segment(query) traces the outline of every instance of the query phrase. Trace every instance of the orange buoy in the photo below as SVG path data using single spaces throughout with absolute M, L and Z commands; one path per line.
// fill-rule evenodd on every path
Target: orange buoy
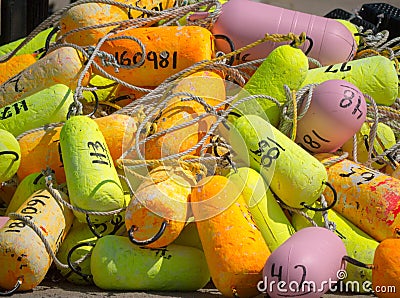
M 3 63 L 0 63 L 0 84 L 2 84 L 6 81 L 19 73 L 29 66 L 36 62 L 36 58 L 31 54 L 21 54 L 23 55 L 18 55 L 14 56 L 9 60 Z
M 56 179 L 58 183 L 62 183 L 66 181 L 59 143 L 61 127 L 56 127 L 50 129 L 32 132 L 22 137 L 19 141 L 21 149 L 21 162 L 17 174 L 19 179 L 23 179 L 28 175 L 32 173 L 39 172 L 47 167 L 47 166 L 54 170 Z M 120 114 L 110 114 L 112 115 L 94 119 L 103 135 L 109 148 L 111 156 L 114 162 L 122 155 L 123 142 L 129 142 L 134 136 L 136 127 L 134 118 Z
M 145 144 L 144 153 L 146 159 L 156 159 L 188 150 L 198 143 L 206 135 L 211 125 L 217 120 L 214 115 L 210 114 L 191 125 L 181 128 L 148 140 Z M 171 94 L 176 94 L 180 92 L 186 92 L 204 99 L 205 103 L 213 107 L 222 103 L 226 98 L 224 80 L 216 73 L 209 71 L 201 71 L 187 77 L 179 81 L 171 91 Z M 181 101 L 182 98 L 187 98 L 189 97 L 180 95 L 171 98 L 170 102 L 162 111 L 160 116 L 154 122 L 157 128 L 156 133 L 190 121 L 203 114 L 206 113 L 206 107 L 198 102 L 193 100 L 189 101 Z M 199 155 L 201 147 L 196 150 L 188 154 Z
M 239 189 L 228 178 L 221 176 L 212 176 L 201 179 L 193 189 L 191 196 L 191 204 L 202 245 L 213 282 L 217 288 L 226 297 L 249 297 L 258 295 L 257 283 L 262 280 L 262 271 L 270 252 L 259 230 L 253 220 Z
M 18 289 L 23 291 L 32 289 L 38 285 L 44 278 L 52 262 L 52 258 L 47 251 L 45 245 L 42 240 L 34 230 L 24 221 L 18 218 L 14 219 L 9 213 L 10 219 L 0 230 L 0 287 L 7 290 L 13 289 L 19 280 L 22 283 Z M 32 221 L 41 232 L 47 240 L 53 252 L 56 253 L 60 244 L 68 232 L 73 220 L 73 216 L 72 212 L 59 202 L 46 190 L 39 190 L 27 199 L 15 213 Z M 59 191 L 55 190 L 64 200 L 68 201 L 66 195 Z
M 400 269 L 399 264 L 400 254 L 399 247 L 400 243 L 400 239 L 384 239 L 378 246 L 375 252 L 374 259 L 374 266 L 372 272 L 372 289 L 374 290 L 374 294 L 380 298 L 399 297 L 398 291 L 400 290 Z
M 60 31 L 59 36 L 68 33 L 69 31 L 85 27 L 122 21 L 134 18 L 146 17 L 146 14 L 140 11 L 103 3 L 85 3 L 70 8 L 69 10 L 65 12 L 60 21 Z M 82 46 L 94 45 L 111 30 L 116 27 L 115 25 L 113 26 L 107 26 L 99 28 L 93 28 L 80 31 L 67 35 L 65 39 L 66 42 L 73 43 Z M 128 0 L 115 0 L 118 2 L 135 6 L 145 9 L 159 11 L 173 7 L 175 1 L 169 0 L 140 0 L 136 1 Z
M 113 35 L 113 39 L 105 42 L 100 49 L 114 56 L 119 65 L 127 66 L 127 68 L 120 68 L 117 72 L 113 66 L 101 66 L 106 72 L 130 84 L 140 86 L 157 86 L 167 78 L 176 73 L 202 60 L 209 60 L 213 57 L 214 49 L 213 38 L 211 32 L 206 29 L 199 26 L 168 26 L 162 27 L 135 28 L 126 30 L 117 34 Z M 128 36 L 136 38 L 142 42 L 146 51 L 145 56 L 143 56 L 142 50 L 138 43 L 123 36 Z M 96 62 L 102 65 L 100 60 L 96 57 Z M 94 69 L 95 74 L 100 71 Z M 140 67 L 133 68 L 135 65 Z
M 163 247 L 172 243 L 179 235 L 184 228 L 187 217 L 188 200 L 191 193 L 191 186 L 195 184 L 194 178 L 191 172 L 185 170 L 179 167 L 175 168 L 162 166 L 156 168 L 150 172 L 150 179 L 142 183 L 135 193 L 126 210 L 125 222 L 131 241 L 135 244 L 153 248 Z

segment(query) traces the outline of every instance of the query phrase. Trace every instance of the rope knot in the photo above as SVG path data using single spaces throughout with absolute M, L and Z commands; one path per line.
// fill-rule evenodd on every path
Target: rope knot
M 83 106 L 79 101 L 75 101 L 70 104 L 66 119 L 68 120 L 71 116 L 80 115 L 82 114 Z
M 102 65 L 106 67 L 110 66 L 114 67 L 115 72 L 118 73 L 120 65 L 119 66 L 118 62 L 115 57 L 111 54 L 104 51 L 97 50 L 96 52 L 96 46 L 89 46 L 87 50 L 88 55 L 91 56 L 94 54 L 98 57 L 100 58 Z
M 47 168 L 41 171 L 41 172 L 45 179 L 46 184 L 47 186 L 51 186 L 53 184 L 52 182 L 54 179 L 54 171 L 49 167 L 45 167 Z
M 296 35 L 292 33 L 290 33 L 288 34 L 291 39 L 293 40 L 291 44 L 293 46 L 297 48 L 303 44 L 306 40 L 306 34 L 307 33 L 303 32 L 300 35 Z

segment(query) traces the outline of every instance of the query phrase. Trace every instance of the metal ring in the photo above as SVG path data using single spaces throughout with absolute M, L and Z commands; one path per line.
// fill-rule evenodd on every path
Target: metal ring
M 114 103 L 115 103 L 120 100 L 129 99 L 130 99 L 132 98 L 128 95 L 121 95 L 123 96 L 116 97 L 110 100 L 109 101 L 109 102 Z
M 42 57 L 46 55 L 50 46 L 51 38 L 55 35 L 58 30 L 60 30 L 60 28 L 61 27 L 57 26 L 53 28 L 50 32 L 46 38 L 45 45 L 45 49 L 43 54 Z
M 72 263 L 71 258 L 72 254 L 76 249 L 81 247 L 84 246 L 90 246 L 94 247 L 95 245 L 94 243 L 88 242 L 82 242 L 84 243 L 80 243 L 71 248 L 71 249 L 68 254 L 67 258 L 67 262 L 69 267 L 73 272 L 82 277 L 85 281 L 90 282 L 91 282 L 90 279 L 94 276 L 90 274 L 85 274 L 80 271 L 80 269 L 75 268 Z
M 86 214 L 86 220 L 89 227 L 89 228 L 94 235 L 98 238 L 102 238 L 103 236 L 97 232 L 90 219 L 89 214 Z
M 96 92 L 95 91 L 91 91 L 91 92 L 93 95 L 95 99 L 95 104 L 94 109 L 91 113 L 86 116 L 90 117 L 93 116 L 96 112 L 98 108 L 99 104 L 99 100 Z
M 306 36 L 306 40 L 308 40 L 310 45 L 309 46 L 307 49 L 308 50 L 305 50 L 304 54 L 307 55 L 308 55 L 308 54 L 311 50 L 313 47 L 314 43 L 312 39 L 308 36 Z M 293 47 L 295 43 L 294 39 L 290 44 L 290 46 L 292 46 Z
M 66 120 L 69 120 L 71 116 L 73 111 L 72 110 L 77 107 L 76 106 L 75 102 L 72 102 L 69 107 L 66 117 Z
M 300 205 L 304 206 L 303 207 L 313 211 L 326 211 L 330 209 L 336 204 L 337 200 L 337 193 L 335 189 L 333 187 L 329 182 L 323 182 L 323 184 L 325 184 L 332 190 L 334 198 L 332 202 L 329 206 L 320 208 L 316 208 L 311 206 L 306 205 L 303 201 Z
M 37 185 L 39 181 L 42 177 L 44 177 L 43 173 L 41 173 L 34 179 L 33 184 L 36 185 Z
M 123 226 L 125 225 L 125 223 L 122 219 L 122 216 L 119 214 L 118 214 L 115 219 L 116 219 L 114 222 L 114 217 L 111 221 L 111 223 L 114 227 L 113 231 L 109 234 L 111 235 L 115 235 L 118 230 Z
M 19 277 L 16 284 L 15 284 L 14 288 L 13 288 L 10 290 L 6 292 L 0 292 L 0 296 L 9 296 L 16 292 L 20 287 L 22 284 L 22 282 L 21 277 Z
M 13 155 L 17 158 L 13 161 L 18 161 L 19 159 L 19 154 L 17 152 L 9 150 L 4 150 L 6 151 L 0 151 L 0 155 L 11 154 L 9 155 Z
M 162 223 L 159 231 L 152 237 L 146 240 L 139 240 L 135 239 L 133 233 L 137 227 L 136 227 L 132 225 L 128 232 L 128 235 L 131 242 L 136 245 L 148 245 L 158 240 L 163 234 L 168 224 L 167 221 L 163 221 L 163 223 Z
M 217 34 L 213 36 L 215 37 L 213 38 L 217 39 L 221 39 L 225 40 L 229 44 L 231 51 L 231 52 L 235 51 L 235 47 L 234 43 L 228 36 L 221 34 Z M 229 61 L 228 65 L 232 66 L 234 62 L 235 56 L 232 56 Z
M 369 264 L 366 264 L 355 259 L 349 256 L 343 256 L 342 260 L 343 260 L 354 265 L 358 267 L 360 267 L 368 269 L 372 269 L 373 265 Z

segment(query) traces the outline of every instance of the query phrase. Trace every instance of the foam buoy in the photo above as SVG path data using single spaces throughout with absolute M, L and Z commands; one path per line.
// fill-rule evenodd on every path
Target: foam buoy
M 195 123 L 149 140 L 144 144 L 144 154 L 146 159 L 156 159 L 188 150 L 199 142 L 208 131 L 210 127 L 216 120 L 215 115 L 209 114 Z M 218 74 L 210 71 L 201 71 L 180 80 L 172 87 L 171 94 L 178 94 L 181 92 L 186 92 L 198 97 L 203 98 L 206 103 L 211 106 L 215 106 L 222 103 L 225 99 L 225 87 L 224 82 Z M 188 101 L 181 101 L 181 99 L 190 97 L 184 95 L 180 95 L 171 98 L 167 105 L 162 111 L 160 115 L 154 122 L 157 127 L 156 133 L 190 121 L 203 114 L 207 113 L 205 106 L 194 100 Z M 189 154 L 199 155 L 201 148 Z
M 45 130 L 32 132 L 22 137 L 19 141 L 21 149 L 21 163 L 17 173 L 19 179 L 23 179 L 28 175 L 32 173 L 39 172 L 48 166 L 53 170 L 56 179 L 58 183 L 63 183 L 66 181 L 64 168 L 59 140 L 60 136 L 61 127 L 56 127 Z M 131 143 L 136 130 L 136 126 L 134 118 L 124 115 L 115 113 L 108 116 L 94 119 L 105 139 L 109 149 L 111 157 L 114 162 L 121 157 L 124 142 Z
M 284 85 L 286 85 L 292 90 L 298 90 L 307 75 L 308 67 L 308 61 L 307 57 L 300 49 L 287 45 L 282 45 L 272 51 L 258 68 L 245 85 L 243 90 L 249 93 L 241 92 L 238 97 L 239 99 L 246 96 L 259 94 L 271 96 L 275 98 L 281 103 L 286 102 L 286 95 Z M 260 98 L 255 100 L 247 101 L 239 105 L 237 109 L 240 114 L 255 114 L 269 121 L 272 125 L 277 126 L 280 118 L 280 108 L 272 101 L 264 98 Z
M 258 294 L 256 285 L 261 279 L 262 268 L 270 254 L 269 250 L 260 232 L 254 222 L 239 189 L 226 177 L 217 175 L 204 178 L 198 182 L 191 192 L 191 205 L 201 241 L 213 282 L 219 291 L 225 296 L 230 297 L 238 295 L 240 297 L 250 297 Z
M 327 211 L 329 220 L 335 224 L 335 232 L 343 242 L 346 248 L 347 255 L 364 263 L 369 264 L 373 262 L 375 251 L 379 243 L 370 236 L 346 219 L 334 210 L 331 209 Z M 343 290 L 354 292 L 368 292 L 368 290 L 362 286 L 365 283 L 372 283 L 372 274 L 371 270 L 348 263 L 346 267 L 347 276 L 343 280 L 345 285 L 347 281 L 352 282 L 352 286 Z M 292 225 L 298 230 L 311 226 L 311 223 L 302 215 L 296 213 L 292 215 Z M 323 227 L 325 223 L 321 212 L 315 212 L 311 210 L 307 210 L 306 212 L 319 226 Z
M 393 62 L 384 56 L 373 56 L 365 58 L 350 61 L 339 64 L 334 64 L 320 68 L 310 69 L 305 79 L 302 84 L 303 87 L 308 84 L 321 83 L 328 80 L 337 79 L 345 80 L 353 84 L 362 92 L 371 96 L 377 104 L 389 106 L 393 104 L 398 95 L 398 84 L 399 80 Z
M 147 14 L 138 10 L 121 7 L 117 5 L 111 5 L 104 3 L 85 3 L 69 8 L 63 15 L 60 20 L 60 27 L 61 27 L 59 35 L 63 35 L 72 30 L 103 24 L 123 21 L 134 18 L 145 17 Z M 76 44 L 82 46 L 94 45 L 111 30 L 117 26 L 107 26 L 99 28 L 92 28 L 68 34 L 65 38 L 67 42 Z M 133 6 L 145 9 L 157 11 L 161 11 L 172 7 L 175 2 L 170 0 L 141 0 L 137 1 L 127 0 L 116 0 L 122 4 L 129 4 Z
M 356 25 L 347 20 L 339 19 L 334 19 L 342 24 L 352 33 L 354 38 L 357 45 L 357 47 L 360 43 L 360 38 L 358 29 Z
M 104 138 L 95 121 L 85 116 L 74 116 L 67 120 L 60 133 L 60 146 L 62 154 L 65 173 L 71 204 L 80 208 L 90 211 L 112 211 L 124 207 L 125 203 L 123 190 L 116 170 L 110 155 L 110 152 Z M 90 216 L 93 223 L 100 223 L 111 219 L 113 215 L 105 216 Z M 74 210 L 74 214 L 81 222 L 86 220 L 84 214 Z
M 178 238 L 173 241 L 173 245 L 174 244 L 193 247 L 203 250 L 197 227 L 195 222 L 193 221 L 188 221 L 183 229 L 179 235 Z
M 337 194 L 337 202 L 333 207 L 336 211 L 361 229 L 376 240 L 381 241 L 387 238 L 394 238 L 399 236 L 400 216 L 398 216 L 400 211 L 400 180 L 396 179 L 392 177 L 349 160 L 345 159 L 328 167 L 327 166 L 328 180 L 336 190 Z M 317 154 L 316 157 L 323 162 L 332 158 L 332 154 Z M 331 192 L 324 191 L 324 195 L 328 203 L 333 201 Z
M 99 288 L 109 290 L 144 290 L 167 291 L 195 291 L 205 286 L 209 280 L 210 276 L 206 261 L 203 252 L 196 248 L 183 246 L 172 244 L 166 247 L 157 249 L 150 249 L 133 246 L 127 237 L 108 235 L 99 239 L 93 249 L 91 259 L 91 268 L 94 282 Z
M 277 196 L 286 204 L 295 208 L 302 208 L 307 205 L 309 206 L 315 202 L 320 196 L 325 188 L 327 178 L 327 174 L 323 165 L 314 157 L 291 140 L 265 120 L 255 115 L 247 115 L 239 118 L 233 123 L 236 130 L 232 130 L 232 134 L 237 131 L 245 141 L 247 148 L 247 152 L 237 152 L 238 155 L 248 155 L 250 159 L 250 167 L 259 172 L 264 178 L 266 183 Z
M 27 96 L 32 95 L 40 91 L 56 84 L 62 84 L 67 86 L 72 89 L 76 88 L 77 82 L 84 65 L 83 66 L 84 60 L 81 54 L 75 49 L 71 47 L 62 47 L 51 52 L 9 80 L 0 85 L 0 108 L 12 103 Z M 87 85 L 89 78 L 89 73 L 87 73 L 81 85 Z
M 398 290 L 400 287 L 400 274 L 399 270 L 398 261 L 400 257 L 398 248 L 400 243 L 400 239 L 384 239 L 378 246 L 375 252 L 372 273 L 372 289 L 377 297 L 382 298 L 394 298 L 398 297 Z
M 199 26 L 167 26 L 163 27 L 135 28 L 126 30 L 113 36 L 113 40 L 107 41 L 101 46 L 100 50 L 109 53 L 115 57 L 118 64 L 128 66 L 127 68 L 120 68 L 117 73 L 113 66 L 101 67 L 106 71 L 117 78 L 133 85 L 142 86 L 157 86 L 167 78 L 176 73 L 202 60 L 211 60 L 214 50 L 212 33 L 206 29 Z M 130 39 L 123 38 L 123 36 L 131 36 L 136 38 L 142 42 L 146 50 L 144 58 L 141 48 L 138 43 Z M 133 65 L 140 66 L 135 68 L 128 68 Z M 139 64 L 143 58 L 143 64 Z M 101 65 L 101 61 L 97 62 Z
M 315 153 L 320 152 L 332 152 L 337 150 L 359 130 L 366 119 L 367 109 L 366 102 L 362 93 L 356 86 L 344 80 L 329 80 L 320 84 L 313 90 L 313 94 L 309 108 L 303 117 L 298 121 L 296 138 L 295 142 L 307 150 Z
M 377 154 L 383 153 L 385 150 L 390 148 L 396 144 L 396 138 L 394 133 L 392 129 L 387 125 L 381 122 L 378 122 L 376 133 L 376 137 L 374 141 L 373 148 Z M 368 158 L 369 145 L 370 141 L 369 137 L 371 129 L 372 123 L 364 123 L 359 130 L 356 135 L 357 149 L 357 160 L 363 163 L 367 162 Z M 353 138 L 350 138 L 342 147 L 343 151 L 348 152 L 349 154 L 349 159 L 353 160 Z M 371 167 L 375 169 L 381 169 L 387 164 L 383 161 L 379 160 L 372 163 Z M 370 158 L 374 158 L 376 154 L 372 153 Z
M 9 217 L 4 216 L 0 216 L 0 229 L 6 224 L 9 219 Z
M 142 183 L 136 191 L 134 197 L 126 209 L 125 222 L 131 240 L 134 244 L 154 248 L 162 247 L 170 244 L 178 237 L 185 225 L 187 218 L 187 212 L 188 200 L 191 193 L 191 186 L 195 184 L 195 180 L 192 173 L 181 168 L 163 167 L 158 167 L 150 172 L 150 180 Z
M 0 128 L 0 182 L 8 181 L 15 175 L 20 165 L 21 159 L 21 151 L 20 146 L 18 142 L 12 134 L 6 130 Z
M 52 123 L 62 122 L 66 120 L 69 107 L 73 101 L 73 95 L 71 90 L 66 86 L 61 84 L 57 84 L 15 102 L 0 109 L 0 114 L 2 117 L 0 123 L 0 128 L 7 130 L 15 136 L 17 136 L 26 131 Z
M 38 51 L 46 46 L 46 40 L 51 32 L 54 28 L 49 28 L 40 32 L 34 37 L 24 46 L 17 52 L 18 55 L 29 54 L 34 54 L 34 52 Z M 25 37 L 14 41 L 0 46 L 0 56 L 2 56 L 11 52 L 25 40 Z
M 346 249 L 343 243 L 337 235 L 331 231 L 327 229 L 319 227 L 307 227 L 297 232 L 293 235 L 271 254 L 267 261 L 263 272 L 264 278 L 259 287 L 266 291 L 271 298 L 286 296 L 301 296 L 318 298 L 328 291 L 330 285 L 328 281 L 338 281 L 338 272 L 345 267 L 342 261 L 343 257 L 346 256 Z
M 6 214 L 17 211 L 20 207 L 26 200 L 28 198 L 35 192 L 41 189 L 45 189 L 46 185 L 45 176 L 41 172 L 37 173 L 33 173 L 24 178 L 18 185 L 14 194 L 6 210 Z M 56 186 L 56 185 L 53 181 L 53 185 Z
M 59 268 L 60 274 L 66 278 L 70 283 L 81 285 L 86 285 L 91 283 L 90 254 L 96 241 L 103 236 L 111 234 L 121 235 L 125 230 L 125 228 L 122 214 L 117 214 L 111 221 L 99 224 L 95 224 L 90 228 L 87 223 L 82 223 L 76 218 L 75 218 L 67 235 L 57 251 L 57 258 L 64 264 L 69 264 L 70 268 Z M 89 243 L 89 245 L 83 245 Z
M 282 8 L 254 1 L 240 0 L 231 0 L 222 5 L 222 12 L 219 16 L 212 29 L 213 34 L 220 34 L 225 35 L 231 39 L 237 49 L 245 46 L 263 37 L 266 33 L 273 34 L 286 34 L 290 33 L 299 34 L 303 32 L 311 39 L 310 43 L 306 43 L 300 48 L 311 57 L 318 60 L 324 65 L 334 64 L 351 60 L 357 50 L 357 46 L 352 33 L 343 25 L 334 20 L 318 16 Z M 247 61 L 262 58 L 283 43 L 265 42 L 242 53 L 239 59 Z M 218 50 L 228 53 L 230 50 L 226 42 L 217 40 L 216 43 Z
M 98 89 L 92 92 L 83 92 L 83 96 L 86 100 L 88 102 L 94 102 L 97 100 L 100 102 L 107 101 L 113 99 L 120 85 L 118 84 L 114 81 L 99 75 L 94 75 L 90 78 L 89 82 L 89 86 L 96 88 Z
M 115 93 L 115 97 L 112 100 L 112 102 L 122 107 L 125 106 L 133 101 L 142 97 L 148 93 L 145 92 L 140 90 L 136 90 L 125 87 L 126 86 L 119 85 Z M 154 87 L 146 87 L 144 88 L 150 89 L 154 89 Z
M 24 54 L 20 55 L 14 56 L 9 60 L 5 62 L 1 63 L 0 64 L 0 84 L 2 84 L 6 81 L 19 73 L 29 66 L 36 62 L 36 58 L 31 54 Z
M 0 230 L 0 260 L 2 265 L 0 268 L 0 287 L 7 290 L 13 289 L 17 282 L 23 282 L 18 289 L 23 291 L 32 289 L 38 285 L 44 278 L 52 262 L 52 258 L 47 251 L 45 245 L 42 240 L 34 230 L 22 220 L 17 218 L 11 219 Z M 16 213 L 32 221 L 40 230 L 48 242 L 53 252 L 56 253 L 58 248 L 68 231 L 72 223 L 73 217 L 72 212 L 60 203 L 46 190 L 39 190 L 27 199 L 20 207 Z M 64 200 L 68 201 L 68 197 L 60 191 L 54 190 Z
M 237 172 L 233 172 L 228 175 L 229 179 L 242 190 L 242 195 L 245 200 L 254 220 L 271 252 L 272 252 L 290 237 L 295 231 L 288 219 L 275 199 L 270 189 L 265 187 L 262 176 L 256 171 L 250 168 L 238 168 Z

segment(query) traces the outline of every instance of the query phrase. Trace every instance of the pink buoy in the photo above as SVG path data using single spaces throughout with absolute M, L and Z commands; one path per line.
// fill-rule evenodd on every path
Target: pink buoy
M 269 257 L 264 267 L 263 274 L 263 281 L 258 284 L 259 291 L 265 291 L 271 298 L 280 297 L 295 297 L 299 296 L 309 298 L 320 297 L 329 290 L 334 288 L 337 284 L 338 279 L 344 274 L 345 262 L 341 261 L 347 253 L 345 247 L 341 239 L 333 232 L 325 228 L 317 227 L 307 227 L 295 233 L 272 253 Z
M 303 117 L 298 122 L 296 138 L 296 142 L 302 147 L 307 150 L 314 153 L 324 153 L 336 151 L 358 131 L 359 131 L 366 118 L 366 109 L 367 111 L 366 101 L 361 91 L 354 85 L 344 80 L 329 80 L 320 84 L 314 89 L 312 99 L 309 108 Z
M 306 42 L 300 47 L 309 56 L 318 60 L 323 65 L 328 65 L 345 62 L 351 60 L 356 52 L 357 46 L 353 34 L 342 24 L 335 20 L 323 17 L 277 7 L 263 3 L 246 0 L 230 0 L 222 5 L 222 12 L 211 30 L 214 35 L 224 35 L 231 39 L 236 49 L 243 47 L 262 38 L 267 34 L 284 34 L 293 33 L 298 35 L 304 32 L 312 40 L 312 44 Z M 242 61 L 248 61 L 266 57 L 271 51 L 283 43 L 265 42 L 242 53 L 241 56 L 236 58 Z M 216 42 L 216 49 L 226 52 L 231 52 L 229 44 L 225 41 L 218 39 Z M 193 14 L 188 20 L 199 18 L 199 15 Z M 310 49 L 309 54 L 307 50 Z
M 9 219 L 9 217 L 1 216 L 0 217 L 0 228 L 2 228 L 6 223 Z

